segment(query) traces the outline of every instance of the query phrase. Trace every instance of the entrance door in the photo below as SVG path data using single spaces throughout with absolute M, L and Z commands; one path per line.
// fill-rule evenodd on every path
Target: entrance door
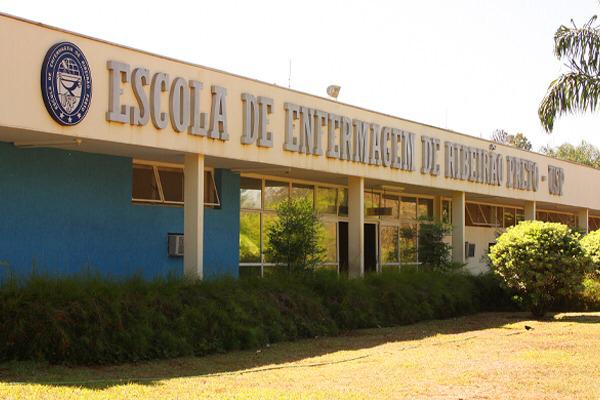
M 364 269 L 365 273 L 377 272 L 377 224 L 369 223 L 364 223 Z
M 348 222 L 341 222 L 341 220 L 338 224 L 338 233 L 339 269 L 340 274 L 348 274 L 349 255 L 348 254 Z

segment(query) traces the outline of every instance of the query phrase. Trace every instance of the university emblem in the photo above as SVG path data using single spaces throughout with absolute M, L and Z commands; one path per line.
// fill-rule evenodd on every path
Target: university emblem
M 85 116 L 90 107 L 92 94 L 92 81 L 90 69 L 87 61 L 81 50 L 75 45 L 69 42 L 61 42 L 53 46 L 48 50 L 43 63 L 41 75 L 41 86 L 44 103 L 50 115 L 59 123 L 63 125 L 74 125 L 80 122 Z

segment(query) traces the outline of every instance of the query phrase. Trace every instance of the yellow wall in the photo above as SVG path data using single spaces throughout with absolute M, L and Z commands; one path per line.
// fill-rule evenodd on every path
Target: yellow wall
M 212 156 L 327 172 L 472 193 L 577 206 L 600 210 L 600 191 L 589 182 L 600 182 L 600 171 L 552 159 L 536 154 L 498 145 L 497 152 L 528 159 L 538 163 L 541 175 L 546 175 L 548 163 L 564 168 L 566 177 L 563 197 L 553 196 L 548 193 L 548 181 L 541 182 L 538 192 L 524 191 L 444 178 L 443 141 L 451 141 L 486 149 L 490 146 L 488 141 L 354 107 L 333 101 L 210 69 L 153 55 L 5 16 L 0 15 L 0 53 L 3 58 L 0 77 L 0 127 L 14 128 L 127 144 L 174 150 L 183 153 L 200 153 Z M 105 121 L 105 114 L 108 109 L 109 75 L 106 65 L 108 60 L 122 61 L 134 67 L 147 67 L 151 73 L 166 72 L 173 78 L 195 79 L 205 83 L 201 101 L 203 112 L 210 112 L 210 85 L 218 85 L 226 88 L 230 140 L 226 142 L 174 132 L 170 123 L 165 130 L 156 130 L 151 123 L 143 127 Z M 293 103 L 416 133 L 416 171 L 410 172 L 311 155 L 283 151 L 285 117 L 284 102 Z M 40 71 L 44 56 L 51 45 L 61 41 L 71 41 L 82 49 L 90 65 L 93 82 L 93 95 L 91 107 L 85 119 L 76 126 L 64 127 L 56 123 L 46 111 L 40 92 Z M 240 140 L 242 129 L 242 105 L 241 96 L 243 92 L 274 98 L 274 104 L 269 128 L 274 134 L 274 148 L 260 148 L 255 145 L 241 145 Z M 440 154 L 442 173 L 438 176 L 422 175 L 419 170 L 421 165 L 421 134 L 438 138 L 443 142 Z M 135 105 L 130 84 L 123 86 L 122 104 Z M 163 94 L 162 103 L 167 105 L 168 95 Z M 323 147 L 327 148 L 325 133 Z M 367 74 L 359 79 L 370 79 Z

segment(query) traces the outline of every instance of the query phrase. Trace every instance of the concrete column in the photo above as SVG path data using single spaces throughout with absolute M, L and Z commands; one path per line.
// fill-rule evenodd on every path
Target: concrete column
M 203 279 L 203 238 L 204 206 L 204 156 L 196 154 L 186 154 L 184 165 L 184 275 L 189 278 L 194 279 Z
M 527 220 L 536 220 L 536 210 L 537 206 L 535 201 L 526 201 L 524 207 L 524 219 Z
M 442 197 L 440 196 L 435 196 L 433 201 L 433 205 L 434 209 L 433 210 L 433 215 L 434 221 L 438 223 L 442 222 Z
M 452 251 L 453 261 L 461 263 L 466 263 L 465 250 L 465 192 L 455 192 L 452 197 L 452 223 L 453 227 L 452 238 Z
M 586 208 L 582 209 L 579 209 L 577 213 L 578 221 L 578 228 L 584 232 L 586 235 L 589 231 L 589 210 Z
M 364 178 L 348 177 L 348 215 L 349 219 L 348 230 L 348 244 L 349 266 L 349 277 L 362 277 L 364 274 Z

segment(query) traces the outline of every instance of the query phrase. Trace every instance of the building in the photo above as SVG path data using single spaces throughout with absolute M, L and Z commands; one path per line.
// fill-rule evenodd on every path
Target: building
M 292 195 L 311 198 L 326 227 L 327 263 L 323 266 L 359 276 L 366 272 L 419 264 L 415 237 L 402 232 L 418 230 L 420 215 L 452 223 L 453 258 L 475 272 L 485 269 L 483 258 L 498 231 L 526 218 L 565 222 L 586 231 L 600 227 L 600 171 L 453 132 L 250 79 L 133 49 L 0 14 L 1 95 L 0 118 L 0 259 L 3 269 L 25 275 L 33 268 L 63 275 L 90 267 L 112 277 L 141 273 L 147 277 L 172 273 L 194 277 L 261 274 L 275 267 L 263 255 L 266 228 L 273 221 L 275 204 Z

